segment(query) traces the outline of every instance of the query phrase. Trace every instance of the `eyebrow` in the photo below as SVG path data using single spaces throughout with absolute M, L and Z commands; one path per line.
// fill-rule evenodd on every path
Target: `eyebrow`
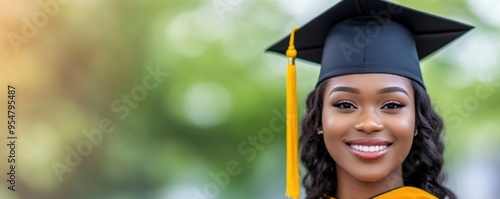
M 409 96 L 408 92 L 404 89 L 400 87 L 387 87 L 377 91 L 377 94 L 382 95 L 380 94 L 384 94 L 396 92 L 401 92 L 408 96 L 409 98 Z M 347 92 L 355 94 L 359 94 L 360 92 L 360 90 L 356 88 L 351 87 L 339 86 L 341 87 L 336 87 L 331 90 L 329 94 L 330 95 L 334 92 Z
M 359 94 L 360 93 L 359 89 L 351 87 L 339 86 L 341 87 L 336 87 L 331 90 L 329 94 L 330 95 L 334 92 L 347 92 L 355 94 Z
M 384 94 L 396 92 L 401 92 L 408 96 L 409 98 L 409 96 L 408 92 L 404 89 L 400 87 L 386 87 L 388 88 L 379 89 L 381 90 L 377 91 L 377 94 Z

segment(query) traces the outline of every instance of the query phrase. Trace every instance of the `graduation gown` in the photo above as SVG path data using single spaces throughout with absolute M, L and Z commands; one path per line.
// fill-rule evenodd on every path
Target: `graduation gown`
M 386 192 L 375 196 L 370 198 L 371 199 L 437 199 L 437 197 L 431 194 L 424 190 L 414 187 L 408 186 L 404 186 Z M 329 199 L 335 199 L 334 197 L 330 197 Z

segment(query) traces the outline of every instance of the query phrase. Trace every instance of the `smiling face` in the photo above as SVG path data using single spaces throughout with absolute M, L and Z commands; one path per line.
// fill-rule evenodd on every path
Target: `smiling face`
M 336 163 L 337 174 L 338 178 L 345 176 L 364 182 L 376 182 L 386 179 L 392 174 L 396 174 L 402 177 L 401 169 L 403 161 L 407 157 L 412 145 L 415 127 L 415 105 L 414 94 L 410 80 L 400 76 L 388 74 L 354 74 L 335 77 L 330 79 L 323 95 L 322 126 L 326 148 Z

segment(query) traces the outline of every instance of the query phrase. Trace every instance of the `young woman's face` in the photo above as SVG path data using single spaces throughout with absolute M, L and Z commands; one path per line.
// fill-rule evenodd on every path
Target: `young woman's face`
M 330 79 L 324 93 L 322 116 L 322 127 L 325 143 L 329 153 L 335 161 L 337 171 L 364 182 L 374 182 L 386 179 L 391 174 L 401 174 L 402 163 L 407 156 L 411 148 L 415 130 L 415 112 L 414 93 L 409 79 L 400 76 L 387 74 L 354 74 L 335 77 Z

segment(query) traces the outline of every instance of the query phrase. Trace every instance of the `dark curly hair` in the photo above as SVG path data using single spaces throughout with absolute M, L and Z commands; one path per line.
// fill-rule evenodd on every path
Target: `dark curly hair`
M 456 199 L 455 195 L 451 190 L 444 186 L 445 175 L 442 169 L 444 162 L 443 154 L 444 148 L 444 144 L 441 138 L 441 134 L 443 129 L 443 121 L 433 108 L 429 96 L 423 87 L 412 80 L 411 82 L 414 91 L 416 110 L 416 127 L 419 134 L 415 137 L 409 154 L 403 163 L 403 179 L 405 185 L 417 187 L 423 189 L 439 198 L 443 198 Z M 316 134 L 317 130 L 322 126 L 321 119 L 323 104 L 323 94 L 328 81 L 323 81 L 308 95 L 306 103 L 306 114 L 303 120 L 302 129 L 303 132 L 300 138 L 301 152 L 301 159 L 307 171 L 303 181 L 307 194 L 306 199 L 314 199 L 325 198 L 325 195 L 331 196 L 335 196 L 337 192 L 337 179 L 336 175 L 335 162 L 328 152 L 324 143 L 323 136 Z

